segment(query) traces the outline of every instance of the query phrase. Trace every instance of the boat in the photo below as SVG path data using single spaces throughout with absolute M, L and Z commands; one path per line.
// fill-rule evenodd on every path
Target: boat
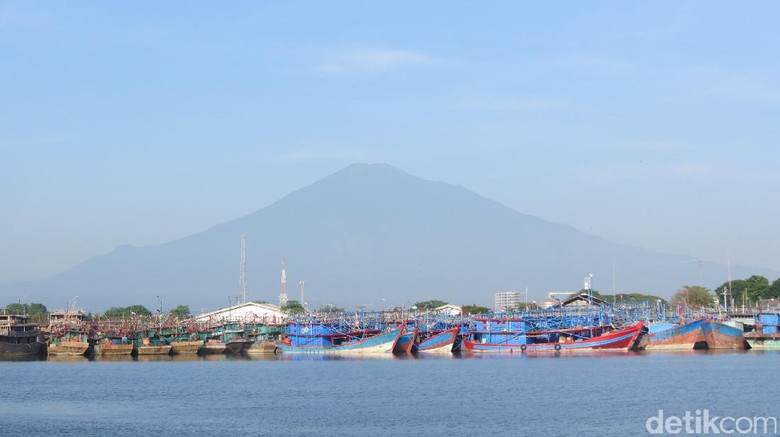
M 459 326 L 432 335 L 421 341 L 417 345 L 417 353 L 451 353 L 456 343 L 460 330 Z
M 49 339 L 49 343 L 47 347 L 49 355 L 68 356 L 72 356 L 87 355 L 90 346 L 89 339 L 87 334 L 77 329 L 68 329 L 55 332 Z
M 27 323 L 27 316 L 10 314 L 2 314 L 0 317 L 0 359 L 14 359 L 41 358 L 46 356 L 47 350 L 47 346 L 44 340 L 38 324 Z
M 119 337 L 107 336 L 94 345 L 94 354 L 102 356 L 131 356 L 136 346 L 126 337 Z
M 246 353 L 251 355 L 258 354 L 274 354 L 276 346 L 276 342 L 272 340 L 263 339 L 255 340 Z
M 169 355 L 171 351 L 172 347 L 170 344 L 164 344 L 159 337 L 153 336 L 151 337 L 142 337 L 141 339 L 137 340 L 133 354 L 137 356 L 160 355 Z
M 719 350 L 717 349 L 740 350 L 744 350 L 750 348 L 749 344 L 745 341 L 744 334 L 741 324 L 737 324 L 733 322 L 728 322 L 722 323 L 711 320 L 707 320 L 702 325 L 702 332 L 708 349 Z M 735 326 L 732 326 L 728 323 L 734 323 Z
M 415 343 L 419 334 L 419 329 L 415 328 L 410 331 L 406 331 L 400 336 L 393 349 L 393 353 L 399 354 L 408 353 L 412 353 L 416 347 Z
M 216 339 L 210 339 L 203 344 L 198 350 L 198 354 L 203 355 L 207 355 L 226 354 L 226 344 L 220 340 Z
M 780 332 L 777 325 L 780 324 L 780 314 L 774 313 L 759 313 L 756 317 L 755 332 L 744 333 L 744 337 L 751 349 L 766 350 L 780 350 Z
M 474 352 L 565 352 L 603 350 L 630 350 L 634 345 L 644 325 L 642 321 L 632 326 L 624 329 L 614 329 L 598 326 L 594 327 L 548 331 L 532 331 L 525 333 L 526 342 L 521 344 L 511 343 L 478 343 L 468 339 L 464 339 L 464 345 L 467 350 Z M 590 332 L 595 334 L 591 337 Z
M 699 319 L 686 324 L 678 325 L 659 325 L 648 325 L 649 331 L 641 336 L 636 347 L 637 350 L 684 350 L 703 349 L 707 348 L 707 344 L 703 334 L 702 327 L 707 319 Z
M 198 352 L 205 343 L 201 340 L 178 340 L 170 342 L 171 348 L 171 353 L 175 355 L 197 354 Z
M 399 339 L 405 331 L 405 325 L 388 331 L 360 338 L 355 338 L 350 341 L 342 341 L 345 337 L 333 335 L 325 335 L 301 337 L 294 334 L 286 336 L 285 341 L 277 343 L 275 351 L 277 353 L 352 354 L 390 354 L 394 350 Z M 329 344 L 314 344 L 306 340 L 319 339 L 321 343 L 331 343 Z

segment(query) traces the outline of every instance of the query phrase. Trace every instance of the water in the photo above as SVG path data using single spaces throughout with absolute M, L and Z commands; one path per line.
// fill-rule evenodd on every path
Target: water
M 479 436 L 530 435 L 625 436 L 646 434 L 645 422 L 663 408 L 667 414 L 683 415 L 686 410 L 708 409 L 714 414 L 737 416 L 780 416 L 775 378 L 780 368 L 780 353 L 751 351 L 743 353 L 719 353 L 705 352 L 539 356 L 519 355 L 369 359 L 344 359 L 304 356 L 272 356 L 261 359 L 165 359 L 154 361 L 115 361 L 55 360 L 31 362 L 0 362 L 0 435 L 115 435 L 119 436 L 272 435 L 362 436 L 367 435 L 475 435 Z

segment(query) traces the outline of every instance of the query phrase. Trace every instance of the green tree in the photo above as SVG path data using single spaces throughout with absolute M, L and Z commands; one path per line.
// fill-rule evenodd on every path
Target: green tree
M 418 310 L 423 311 L 431 310 L 442 306 L 448 303 L 440 300 L 433 299 L 433 300 L 424 301 L 415 303 L 414 306 L 416 306 Z
M 295 315 L 296 314 L 300 314 L 305 312 L 305 309 L 301 303 L 295 300 L 290 300 L 279 308 L 286 313 Z
M 128 317 L 135 315 L 144 316 L 148 316 L 152 314 L 148 309 L 141 305 L 133 305 L 126 307 L 112 307 L 105 311 L 104 316 L 109 318 L 113 318 Z
M 770 298 L 776 298 L 780 297 L 780 278 L 778 278 L 771 284 L 769 294 L 770 294 Z
M 744 280 L 738 279 L 736 280 L 732 280 L 729 288 L 729 282 L 725 282 L 720 286 L 715 289 L 715 293 L 722 299 L 725 290 L 729 289 L 730 298 L 736 303 L 741 303 L 743 300 L 743 296 L 748 286 L 747 282 Z M 731 306 L 731 300 L 727 303 Z
M 26 304 L 16 303 L 11 303 L 6 306 L 6 312 L 10 314 L 26 314 L 27 310 Z
M 475 304 L 465 305 L 461 307 L 463 315 L 476 314 L 483 314 L 491 312 L 490 308 L 485 307 L 483 306 L 479 306 Z
M 715 305 L 714 300 L 715 296 L 707 288 L 700 286 L 688 286 L 686 285 L 676 292 L 671 299 L 671 304 L 676 305 L 680 304 L 682 305 L 694 307 L 704 307 L 709 308 Z
M 40 303 L 31 303 L 27 309 L 28 314 L 33 315 L 46 315 L 48 312 L 46 306 Z
M 177 305 L 174 309 L 169 312 L 173 316 L 181 318 L 185 318 L 189 316 L 190 314 L 190 309 L 189 305 Z
M 345 309 L 331 304 L 325 304 L 327 305 L 323 305 L 319 308 L 319 312 L 324 313 L 341 313 L 345 312 Z

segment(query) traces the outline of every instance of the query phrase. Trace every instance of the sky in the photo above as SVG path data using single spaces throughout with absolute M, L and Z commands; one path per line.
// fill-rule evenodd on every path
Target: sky
M 419 177 L 460 185 L 521 211 L 617 242 L 704 259 L 780 270 L 780 234 L 777 230 L 780 151 L 780 64 L 777 2 L 736 3 L 712 1 L 602 2 L 352 2 L 187 2 L 33 2 L 0 0 L 0 283 L 48 277 L 122 244 L 155 245 L 195 233 L 267 206 L 292 191 L 357 162 L 385 162 Z

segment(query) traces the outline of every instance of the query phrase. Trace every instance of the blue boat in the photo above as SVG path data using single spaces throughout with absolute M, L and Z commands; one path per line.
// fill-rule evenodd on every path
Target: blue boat
M 442 332 L 441 332 L 431 336 L 417 344 L 417 351 L 420 353 L 449 353 L 453 352 L 460 330 L 459 326 Z
M 276 344 L 275 353 L 352 354 L 391 354 L 405 330 L 405 325 L 385 332 L 372 335 L 364 332 L 365 337 L 359 338 L 334 331 L 332 326 L 320 324 L 312 324 L 308 326 L 295 325 L 291 327 L 292 331 L 285 337 L 285 341 Z M 296 336 L 296 331 L 302 334 Z

